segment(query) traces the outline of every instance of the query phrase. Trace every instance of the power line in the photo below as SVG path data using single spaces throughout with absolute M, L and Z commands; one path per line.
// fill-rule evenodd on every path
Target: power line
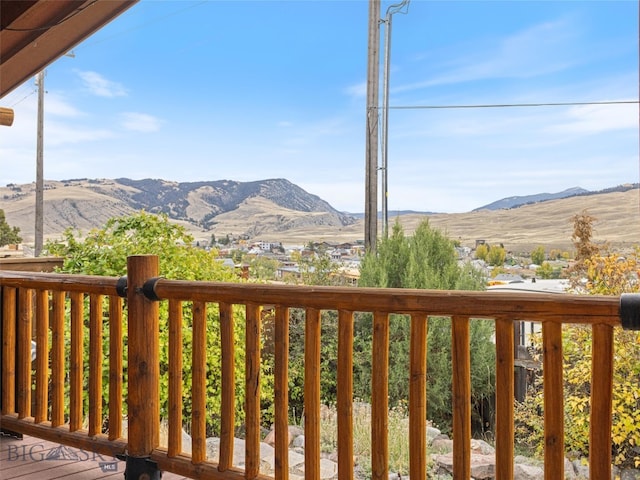
M 21 99 L 12 104 L 11 107 L 12 108 L 19 104 L 26 99 L 37 92 L 37 89 L 33 89 L 30 93 L 27 94 Z
M 149 19 L 145 22 L 131 27 L 127 29 L 116 32 L 109 36 L 84 43 L 77 48 L 76 50 L 95 45 L 132 32 L 138 30 L 145 28 L 151 25 L 155 24 L 182 13 L 186 11 L 204 4 L 208 3 L 208 0 L 201 0 L 197 2 L 162 15 L 157 16 Z
M 389 106 L 388 108 L 397 110 L 420 109 L 463 109 L 486 108 L 510 108 L 533 107 L 566 106 L 577 106 L 600 105 L 634 104 L 639 104 L 640 101 L 636 100 L 631 100 L 627 101 L 605 101 L 583 102 L 566 102 L 544 103 L 525 103 L 503 104 L 481 104 L 459 105 L 426 105 L 404 106 Z

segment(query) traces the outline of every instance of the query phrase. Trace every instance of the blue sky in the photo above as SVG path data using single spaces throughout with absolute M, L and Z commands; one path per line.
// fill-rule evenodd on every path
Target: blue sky
M 171 1 L 143 0 L 74 49 L 75 58 L 62 57 L 46 69 L 44 165 L 46 179 L 93 178 L 159 178 L 178 181 L 288 179 L 343 211 L 364 212 L 366 84 L 368 1 Z M 388 208 L 449 212 L 467 211 L 506 196 L 553 192 L 576 186 L 594 190 L 639 180 L 639 117 L 637 104 L 465 109 L 392 108 L 430 106 L 575 102 L 638 101 L 638 1 L 434 1 L 412 0 L 406 13 L 393 16 L 390 86 Z M 14 126 L 0 128 L 0 183 L 27 183 L 35 180 L 37 94 L 32 79 L 0 100 L 0 105 L 15 109 Z M 382 16 L 390 3 L 382 1 Z

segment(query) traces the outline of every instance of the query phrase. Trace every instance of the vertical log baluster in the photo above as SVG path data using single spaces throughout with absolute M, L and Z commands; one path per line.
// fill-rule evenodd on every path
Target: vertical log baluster
M 260 346 L 261 314 L 259 306 L 254 304 L 246 304 L 246 332 L 245 341 L 246 345 L 245 394 L 246 437 L 245 442 L 245 477 L 249 480 L 254 479 L 258 476 L 260 468 L 260 376 L 261 361 Z
M 497 318 L 496 323 L 496 390 L 495 394 L 496 402 L 496 480 L 513 480 L 514 470 L 513 462 L 514 454 L 514 342 L 514 324 L 512 320 L 507 318 Z
M 17 345 L 16 330 L 16 288 L 4 287 L 0 290 L 3 296 L 2 301 L 2 409 L 2 414 L 13 414 L 16 410 L 16 346 Z
M 304 421 L 305 443 L 305 480 L 320 480 L 320 360 L 321 330 L 320 311 L 316 309 L 307 309 L 305 324 L 305 344 L 304 401 L 305 417 Z
M 469 319 L 465 317 L 456 316 L 452 318 L 452 349 L 453 389 L 453 461 L 454 469 L 453 474 L 454 480 L 468 480 L 470 476 L 470 451 L 471 429 L 471 393 L 470 370 L 470 348 Z
M 193 303 L 193 331 L 192 366 L 192 462 L 196 464 L 206 461 L 206 425 L 206 303 L 198 301 Z
M 29 289 L 21 289 L 19 292 L 19 314 L 17 332 L 17 344 L 18 348 L 17 363 L 17 390 L 18 418 L 22 419 L 31 416 L 31 384 L 32 380 L 31 369 L 31 346 L 32 324 L 32 300 L 33 290 Z
M 353 456 L 353 357 L 354 325 L 353 312 L 339 309 L 338 316 L 338 350 L 337 367 L 338 375 L 337 382 L 338 438 L 338 480 L 351 480 L 353 476 L 354 465 Z
M 109 297 L 109 407 L 109 431 L 108 436 L 109 440 L 116 440 L 122 436 L 122 419 L 123 365 L 123 336 L 122 299 L 118 296 L 113 295 Z
M 275 337 L 274 341 L 275 347 L 275 430 L 275 480 L 287 480 L 289 475 L 288 448 L 289 443 L 288 426 L 288 366 L 289 344 L 289 308 L 277 305 L 275 317 Z
M 219 307 L 220 315 L 221 345 L 221 384 L 222 388 L 221 409 L 221 423 L 219 463 L 218 467 L 219 471 L 225 471 L 231 468 L 233 459 L 234 432 L 235 414 L 235 354 L 234 331 L 234 322 L 232 305 L 228 303 L 221 303 Z
M 83 389 L 83 338 L 84 294 L 80 292 L 72 292 L 70 295 L 71 311 L 71 330 L 70 335 L 71 347 L 70 364 L 69 368 L 70 372 L 70 431 L 75 431 L 82 428 L 83 418 L 83 403 L 82 399 Z
M 51 420 L 53 428 L 64 424 L 64 391 L 65 369 L 64 338 L 65 292 L 61 291 L 52 291 L 52 298 L 51 326 L 52 338 L 51 361 Z
M 182 409 L 183 405 L 182 398 L 183 342 L 182 335 L 183 313 L 183 306 L 181 301 L 173 300 L 169 300 L 169 340 L 168 363 L 169 414 L 168 437 L 168 457 L 174 457 L 180 454 L 182 450 Z
M 371 394 L 372 398 L 371 440 L 372 448 L 371 463 L 373 480 L 388 480 L 388 460 L 389 456 L 388 445 L 388 389 L 389 367 L 389 313 L 375 312 L 373 320 L 372 376 Z
M 410 478 L 426 478 L 427 453 L 426 442 L 427 398 L 426 382 L 427 376 L 427 344 L 428 322 L 427 314 L 412 314 L 411 323 L 410 348 L 410 374 L 409 397 L 409 426 Z
M 90 294 L 89 331 L 89 423 L 88 428 L 89 436 L 94 436 L 101 433 L 102 419 L 102 346 L 103 327 L 102 323 L 103 311 L 103 297 L 100 295 Z
M 35 294 L 36 300 L 36 349 L 35 372 L 35 405 L 34 420 L 36 424 L 47 420 L 48 406 L 48 390 L 49 348 L 48 334 L 49 328 L 49 294 L 47 290 L 37 290 Z
M 563 383 L 562 329 L 562 324 L 553 322 L 544 322 L 542 327 L 543 335 L 543 378 L 544 400 L 544 440 L 545 480 L 551 480 L 564 478 L 564 416 Z
M 612 454 L 611 450 L 612 408 L 613 377 L 614 371 L 613 327 L 609 325 L 595 324 L 592 328 L 593 335 L 592 348 L 591 397 L 589 453 L 589 470 L 591 478 L 601 478 L 606 479 L 611 478 L 611 470 Z

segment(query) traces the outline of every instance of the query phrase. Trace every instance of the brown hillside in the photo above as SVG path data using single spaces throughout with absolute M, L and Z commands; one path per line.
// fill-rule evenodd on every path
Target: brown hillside
M 410 234 L 423 218 L 428 218 L 432 225 L 445 231 L 452 238 L 467 246 L 474 246 L 476 239 L 483 239 L 490 243 L 502 243 L 510 251 L 528 251 L 541 244 L 551 248 L 571 249 L 571 217 L 585 210 L 597 219 L 594 226 L 594 240 L 608 242 L 615 247 L 627 248 L 640 243 L 640 192 L 636 190 L 580 196 L 544 202 L 507 210 L 432 215 L 410 214 L 401 216 L 400 221 L 406 233 Z M 203 229 L 195 222 L 180 221 L 200 240 L 208 240 L 213 233 L 219 238 L 227 234 L 237 235 L 246 234 L 251 238 L 269 241 L 280 241 L 286 244 L 302 244 L 310 241 L 353 242 L 363 239 L 364 223 L 361 219 L 347 226 L 336 225 L 334 212 L 305 212 L 276 205 L 273 201 L 258 196 L 246 199 L 238 208 L 215 216 L 209 228 Z M 85 233 L 104 224 L 108 218 L 129 214 L 135 210 L 122 199 L 131 194 L 128 187 L 106 180 L 80 180 L 63 182 L 46 182 L 45 201 L 45 238 L 59 238 L 65 229 L 71 226 Z M 20 228 L 25 244 L 33 243 L 35 194 L 34 184 L 0 188 L 0 208 L 4 209 L 9 224 Z M 191 215 L 200 217 L 206 208 L 200 196 L 190 195 L 188 210 Z M 390 218 L 390 223 L 394 223 L 397 218 Z

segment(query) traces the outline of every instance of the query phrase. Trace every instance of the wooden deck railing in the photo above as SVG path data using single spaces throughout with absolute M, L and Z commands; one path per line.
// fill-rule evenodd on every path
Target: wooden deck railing
M 371 460 L 372 478 L 388 480 L 388 438 L 389 314 L 411 315 L 409 409 L 410 477 L 427 478 L 426 409 L 427 328 L 429 316 L 446 316 L 452 318 L 454 479 L 470 478 L 471 398 L 469 327 L 474 318 L 495 320 L 496 358 L 496 479 L 514 478 L 514 321 L 541 321 L 543 332 L 545 479 L 564 478 L 562 324 L 592 325 L 593 333 L 591 406 L 590 469 L 592 478 L 611 478 L 611 420 L 614 328 L 620 326 L 620 298 L 608 297 L 484 292 L 312 287 L 180 281 L 158 278 L 157 256 L 129 257 L 126 287 L 123 279 L 71 275 L 0 272 L 2 307 L 2 427 L 104 454 L 127 454 L 128 478 L 137 478 L 152 459 L 160 469 L 196 478 L 227 479 L 260 478 L 260 419 L 261 311 L 266 305 L 275 311 L 275 367 L 274 372 L 275 436 L 275 479 L 288 479 L 288 387 L 289 313 L 292 308 L 305 309 L 305 376 L 304 381 L 305 479 L 320 479 L 320 312 L 326 310 L 338 311 L 337 407 L 338 423 L 338 479 L 354 478 L 352 406 L 353 402 L 353 322 L 356 311 L 373 313 Z M 221 363 L 220 459 L 216 465 L 206 458 L 206 354 L 207 306 L 215 303 L 219 308 Z M 169 301 L 168 448 L 159 448 L 159 362 L 158 301 Z M 245 349 L 245 469 L 232 467 L 235 401 L 234 357 L 236 348 Z M 127 404 L 128 438 L 122 438 L 123 334 L 128 336 Z M 192 364 L 183 365 L 183 311 L 192 309 Z M 88 411 L 82 409 L 84 331 L 89 330 Z M 102 368 L 108 359 L 108 436 L 102 434 Z M 245 345 L 234 343 L 234 309 L 238 306 L 244 308 Z M 191 421 L 192 454 L 184 453 L 180 434 L 185 421 Z M 192 369 L 191 391 L 182 392 L 182 372 Z M 37 349 L 33 379 L 29 352 L 34 330 Z M 128 331 L 123 331 L 123 304 L 119 295 L 127 295 Z M 191 398 L 191 419 L 182 418 L 182 399 Z M 108 299 L 108 331 L 102 332 L 104 301 Z M 83 307 L 89 298 L 89 326 L 85 328 Z M 109 341 L 109 358 L 102 357 L 102 340 Z M 631 315 L 640 316 L 640 307 L 631 302 Z M 69 361 L 65 363 L 65 341 L 71 344 Z M 65 322 L 70 323 L 69 339 L 65 334 Z M 35 384 L 35 400 L 30 396 Z

